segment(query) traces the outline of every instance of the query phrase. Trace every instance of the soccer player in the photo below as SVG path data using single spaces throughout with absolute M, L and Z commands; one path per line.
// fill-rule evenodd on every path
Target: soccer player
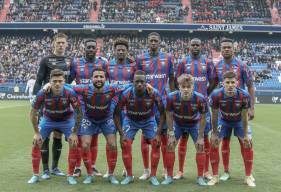
M 36 95 L 43 85 L 49 82 L 50 74 L 53 69 L 62 69 L 68 77 L 69 71 L 69 67 L 66 62 L 65 52 L 67 45 L 67 37 L 64 33 L 59 33 L 54 36 L 52 44 L 53 48 L 53 53 L 45 57 L 41 60 L 34 87 L 33 91 L 33 95 Z M 52 169 L 51 173 L 58 176 L 65 176 L 58 168 L 58 164 L 61 153 L 62 146 L 62 142 L 61 138 L 62 134 L 55 129 L 53 133 L 53 143 L 52 150 L 53 156 L 52 165 Z M 48 164 L 49 158 L 49 138 L 45 138 L 41 148 L 42 156 L 43 172 L 42 179 L 50 179 L 49 162 Z M 39 113 L 41 113 L 40 111 L 39 109 Z
M 74 90 L 83 98 L 84 108 L 85 106 L 84 112 L 85 111 L 83 118 L 81 127 L 79 131 L 82 139 L 82 154 L 83 160 L 87 170 L 88 175 L 82 183 L 88 184 L 93 182 L 93 177 L 92 175 L 93 171 L 91 165 L 91 158 L 90 147 L 93 134 L 94 135 L 100 130 L 102 131 L 106 139 L 107 143 L 107 159 L 109 171 L 109 175 L 108 180 L 113 184 L 119 184 L 118 180 L 112 175 L 116 166 L 117 158 L 116 131 L 112 115 L 111 108 L 111 102 L 114 97 L 118 94 L 118 90 L 121 91 L 116 85 L 104 85 L 106 80 L 106 74 L 104 70 L 100 68 L 93 69 L 92 84 L 84 85 L 80 85 L 74 86 Z
M 174 81 L 173 60 L 172 56 L 170 54 L 160 51 L 161 38 L 159 34 L 155 32 L 153 32 L 148 35 L 148 40 L 149 50 L 143 54 L 139 55 L 136 60 L 137 70 L 143 70 L 146 74 L 146 81 L 159 91 L 160 95 L 164 98 L 162 98 L 165 106 L 166 99 L 165 98 L 167 94 L 165 89 L 169 83 L 169 90 L 172 91 L 175 89 Z M 142 135 L 141 142 L 141 146 L 144 168 L 144 174 L 138 179 L 145 180 L 150 177 L 149 160 L 149 146 L 147 141 Z M 164 170 L 164 174 L 166 177 L 166 166 L 165 155 L 167 140 L 167 126 L 165 122 L 161 136 L 161 148 L 163 160 Z M 159 119 L 160 115 L 158 111 L 156 111 L 156 119 L 158 125 L 159 123 Z
M 194 79 L 194 90 L 199 93 L 203 95 L 206 99 L 215 87 L 214 66 L 213 62 L 201 55 L 201 40 L 197 38 L 193 38 L 190 42 L 190 55 L 184 58 L 178 65 L 176 71 L 176 76 L 178 77 L 182 74 L 186 73 L 192 75 Z M 209 162 L 209 155 L 210 145 L 209 141 L 208 134 L 211 129 L 211 122 L 210 120 L 211 118 L 209 110 L 206 116 L 206 127 L 204 133 L 204 148 L 206 156 L 205 160 L 204 175 L 206 179 L 212 179 L 208 172 Z M 184 165 L 186 154 L 187 143 L 188 139 L 187 135 L 183 135 L 179 142 L 178 151 L 179 169 L 178 173 L 174 177 L 174 179 L 179 179 L 183 178 Z
M 255 183 L 251 177 L 252 166 L 253 164 L 252 143 L 249 137 L 248 132 L 248 111 L 251 107 L 251 97 L 245 90 L 238 88 L 238 79 L 235 72 L 227 71 L 223 76 L 223 87 L 214 91 L 210 97 L 210 105 L 212 109 L 212 125 L 211 150 L 211 163 L 213 171 L 213 177 L 208 183 L 208 185 L 214 185 L 219 182 L 218 172 L 219 164 L 219 144 L 224 137 L 230 138 L 233 130 L 234 130 L 234 134 L 239 140 L 244 161 L 245 167 L 245 183 L 251 187 L 256 187 Z
M 166 115 L 168 127 L 168 150 L 166 153 L 167 162 L 168 176 L 161 184 L 171 184 L 173 181 L 173 169 L 175 158 L 175 148 L 180 138 L 184 135 L 191 136 L 195 144 L 196 150 L 196 159 L 198 175 L 197 182 L 200 186 L 206 186 L 207 184 L 204 179 L 203 175 L 205 159 L 204 142 L 204 131 L 206 124 L 206 114 L 208 111 L 208 107 L 206 98 L 201 94 L 195 91 L 194 90 L 194 81 L 192 76 L 188 74 L 183 74 L 178 77 L 179 91 L 172 92 L 168 95 L 167 100 Z
M 25 93 L 29 92 L 28 93 L 30 100 L 31 104 L 32 103 L 33 97 L 32 98 L 33 94 L 33 89 L 35 84 L 36 78 L 35 80 L 35 75 L 31 75 L 29 80 L 27 81 L 26 90 L 25 88 Z
M 115 58 L 114 58 L 108 62 L 107 69 L 107 73 L 109 77 L 110 84 L 115 85 L 124 85 L 130 83 L 132 83 L 133 79 L 134 71 L 135 73 L 136 68 L 134 60 L 130 59 L 128 54 L 129 44 L 127 40 L 123 38 L 119 38 L 114 42 L 114 46 Z M 117 96 L 113 99 L 112 106 L 112 110 L 113 112 L 118 102 L 119 96 Z M 122 120 L 124 116 L 124 111 L 123 111 L 121 117 Z M 126 171 L 124 170 L 122 175 L 126 175 Z M 106 179 L 108 176 L 107 172 L 104 176 Z M 107 145 L 106 151 L 108 151 L 108 147 Z
M 96 57 L 97 48 L 97 44 L 95 39 L 91 38 L 88 38 L 83 40 L 84 48 L 84 56 L 80 57 L 74 58 L 70 69 L 70 81 L 76 80 L 75 81 L 76 84 L 86 84 L 91 83 L 92 73 L 93 75 L 93 70 L 99 67 L 103 69 L 105 72 L 106 68 L 107 59 L 100 57 Z M 92 140 L 90 148 L 91 148 L 91 156 L 93 165 L 92 167 L 95 175 L 97 176 L 101 176 L 102 174 L 96 169 L 95 164 L 97 156 L 98 150 L 98 140 L 99 130 L 97 130 L 97 132 L 92 136 Z M 80 176 L 81 174 L 81 167 L 80 169 L 81 161 L 81 156 L 78 155 L 78 159 L 76 167 L 74 172 L 74 176 Z M 79 141 L 78 148 L 80 152 L 82 147 L 81 145 L 80 136 L 79 138 Z M 83 107 L 84 103 L 80 96 L 81 106 L 82 104 Z M 79 130 L 78 133 L 78 137 L 80 133 L 80 131 Z
M 69 143 L 68 168 L 68 175 L 67 180 L 69 184 L 76 184 L 76 181 L 72 175 L 74 171 L 76 159 L 77 147 L 77 129 L 81 122 L 82 112 L 77 96 L 73 90 L 65 86 L 64 85 L 65 81 L 64 72 L 59 69 L 55 69 L 51 72 L 50 77 L 51 90 L 49 93 L 45 93 L 42 89 L 38 92 L 32 105 L 32 109 L 30 115 L 31 120 L 33 127 L 35 133 L 33 138 L 32 157 L 33 177 L 27 182 L 31 184 L 35 183 L 39 181 L 39 168 L 41 156 L 40 150 L 45 139 L 49 137 L 50 133 L 55 129 L 57 129 L 62 132 L 65 136 Z M 38 118 L 37 113 L 41 108 L 43 106 L 43 115 L 38 126 Z
M 223 58 L 216 64 L 215 69 L 215 73 L 216 83 L 221 87 L 223 80 L 223 74 L 228 71 L 232 71 L 237 73 L 238 83 L 238 87 L 245 90 L 246 86 L 249 93 L 251 97 L 251 107 L 248 111 L 249 115 L 249 120 L 252 120 L 254 117 L 254 106 L 255 90 L 253 84 L 252 76 L 248 66 L 241 61 L 237 59 L 234 55 L 233 40 L 225 38 L 221 40 L 221 51 Z M 230 178 L 229 168 L 230 148 L 230 137 L 225 136 L 222 141 L 222 148 L 221 146 L 223 164 L 224 168 L 224 174 L 220 178 L 220 180 L 225 181 Z M 251 129 L 249 126 L 249 134 L 251 137 Z M 253 148 L 251 148 L 252 157 L 253 155 Z M 244 159 L 243 151 L 241 151 L 243 157 Z M 253 176 L 250 177 L 255 180 Z M 240 143 L 242 148 L 242 143 Z
M 146 75 L 144 71 L 137 70 L 134 75 L 134 85 L 127 89 L 121 94 L 121 98 L 117 108 L 116 108 L 114 118 L 117 128 L 120 134 L 120 141 L 122 148 L 122 156 L 125 167 L 127 171 L 127 175 L 125 179 L 120 183 L 124 185 L 133 182 L 132 165 L 132 145 L 135 135 L 140 128 L 143 133 L 146 140 L 152 145 L 151 160 L 151 176 L 150 180 L 151 184 L 156 186 L 160 184 L 159 183 L 156 177 L 157 167 L 159 162 L 160 156 L 160 137 L 164 120 L 164 108 L 162 100 L 160 95 L 158 91 L 154 89 L 150 95 L 146 90 Z M 155 106 L 160 113 L 160 122 L 157 129 L 157 124 L 155 118 L 155 112 L 154 108 Z M 121 111 L 124 106 L 126 111 L 126 115 L 122 125 L 120 121 Z

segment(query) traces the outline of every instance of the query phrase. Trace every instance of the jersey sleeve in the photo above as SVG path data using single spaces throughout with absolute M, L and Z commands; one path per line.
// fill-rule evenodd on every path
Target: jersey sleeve
M 174 67 L 173 60 L 173 56 L 169 54 L 168 57 L 168 71 L 169 69 L 168 74 L 169 76 L 174 75 Z
M 130 84 L 123 84 L 121 85 L 117 84 L 113 84 L 109 86 L 114 90 L 116 96 L 117 95 L 121 93 L 121 92 L 131 87 L 132 87 L 132 83 L 128 83 Z
M 213 61 L 207 59 L 206 61 L 207 65 L 207 76 L 209 81 L 212 80 L 216 79 L 215 78 L 215 67 Z
M 242 99 L 242 109 L 249 109 L 251 106 L 251 100 L 249 95 L 247 94 L 248 95 L 244 95 Z
M 175 77 L 178 77 L 184 73 L 184 62 L 185 58 L 183 58 L 179 63 L 176 68 L 175 73 Z
M 73 108 L 76 108 L 80 106 L 80 103 L 76 93 L 74 92 L 76 91 L 71 90 L 70 93 L 70 97 L 69 95 L 70 102 Z
M 87 89 L 88 85 L 78 84 L 80 85 L 77 85 L 73 86 L 73 90 L 74 90 L 76 94 L 78 94 L 82 95 L 85 91 Z
M 198 108 L 199 106 L 199 112 L 202 114 L 204 114 L 208 112 L 208 104 L 206 99 L 205 98 L 201 98 L 199 104 Z
M 219 107 L 218 97 L 217 97 L 215 93 L 212 93 L 210 97 L 209 98 L 209 103 L 210 107 L 214 109 L 218 109 Z
M 38 110 L 41 108 L 44 102 L 44 94 L 43 90 L 40 90 L 36 95 L 35 99 L 33 100 L 32 107 L 33 109 Z
M 166 110 L 170 112 L 174 111 L 173 104 L 173 99 L 171 95 L 168 95 L 167 99 L 166 97 L 167 103 Z
M 136 70 L 142 70 L 142 65 L 141 67 L 142 60 L 141 56 L 137 56 L 136 61 Z
M 155 89 L 154 88 L 154 93 L 155 101 L 156 105 L 160 106 L 164 106 L 162 98 L 159 92 Z
M 40 61 L 39 68 L 37 75 L 36 80 L 33 91 L 33 95 L 36 95 L 38 93 L 42 86 L 42 84 L 45 78 L 46 72 L 47 74 L 46 69 L 46 58 L 44 58 Z

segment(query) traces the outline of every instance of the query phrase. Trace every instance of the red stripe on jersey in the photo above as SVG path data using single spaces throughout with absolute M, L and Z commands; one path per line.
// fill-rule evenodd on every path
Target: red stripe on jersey
M 140 64 L 141 70 L 142 70 L 146 72 L 145 67 L 146 65 L 145 60 L 145 56 L 143 52 L 142 57 Z
M 187 101 L 188 106 L 187 104 L 188 112 L 188 116 L 192 116 L 193 112 L 192 105 L 191 104 L 192 102 L 191 101 Z M 187 120 L 190 121 L 192 120 Z M 191 97 L 191 99 L 192 99 L 192 98 Z
M 242 82 L 241 81 L 241 68 L 240 61 L 237 61 L 238 69 L 237 67 L 237 72 L 238 76 L 237 74 L 238 83 L 238 87 L 240 87 Z
M 192 58 L 191 67 L 191 74 L 194 78 L 194 60 Z
M 90 63 L 87 62 L 85 65 L 84 74 L 85 72 L 85 79 L 89 79 L 89 67 Z
M 180 111 L 179 115 L 184 115 L 185 101 L 182 100 L 180 95 L 177 97 L 179 97 L 180 105 Z M 184 118 L 181 118 L 180 120 L 180 124 L 183 125 L 184 123 Z
M 152 74 L 152 76 L 154 72 L 153 69 L 154 67 L 153 58 L 154 57 L 150 56 L 150 69 L 149 70 L 150 74 L 148 75 Z M 151 80 L 150 84 L 155 88 L 157 87 L 154 87 L 154 78 L 151 78 Z M 147 66 L 145 65 L 144 65 L 145 67 Z M 158 87 L 157 88 L 159 91 Z M 146 73 L 146 70 L 145 71 Z
M 81 59 L 77 58 L 77 62 L 76 73 L 76 78 L 75 76 L 76 80 L 76 83 L 80 84 L 81 82 L 80 83 L 81 79 L 81 73 L 80 66 L 81 68 L 80 64 L 80 60 Z M 78 80 L 77 78 L 78 76 Z
M 216 68 L 216 75 L 215 80 L 217 85 L 219 82 L 219 66 L 220 60 L 218 63 L 217 61 Z
M 201 59 L 198 59 L 198 77 L 202 77 L 202 69 L 203 71 L 202 66 Z M 202 93 L 202 84 L 200 81 L 198 84 L 198 92 L 201 93 Z M 202 94 L 205 95 L 205 93 Z
M 116 80 L 118 79 L 118 66 L 117 62 L 115 62 L 114 71 L 114 75 L 113 79 Z
M 187 62 L 187 58 L 186 57 L 183 61 L 183 65 L 179 65 L 181 66 L 180 75 L 183 73 L 187 73 L 186 69 L 185 65 L 186 67 Z
M 158 55 L 157 58 L 157 69 L 158 67 L 157 72 L 159 74 L 163 73 L 162 72 L 161 67 L 162 69 L 161 64 L 160 55 Z M 163 84 L 159 82 L 159 79 L 161 78 L 157 79 L 157 89 L 160 93 L 161 88 L 161 84 Z
M 126 62 L 123 66 L 122 64 L 122 79 L 120 80 L 125 81 L 126 81 L 127 74 L 127 70 L 125 64 L 126 66 Z

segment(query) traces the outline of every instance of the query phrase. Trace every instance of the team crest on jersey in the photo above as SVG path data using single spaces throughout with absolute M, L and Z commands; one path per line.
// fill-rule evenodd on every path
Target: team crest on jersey
M 196 110 L 197 109 L 197 105 L 195 104 L 191 104 L 193 110 Z
M 226 102 L 224 101 L 220 101 L 220 105 L 224 107 L 226 106 Z
M 145 99 L 145 101 L 146 107 L 150 107 L 152 102 L 151 99 Z
M 240 107 L 240 101 L 236 101 L 235 103 L 236 107 Z

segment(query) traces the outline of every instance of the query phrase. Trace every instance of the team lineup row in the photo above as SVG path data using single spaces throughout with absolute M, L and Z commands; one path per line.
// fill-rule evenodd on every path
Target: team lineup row
M 228 165 L 229 157 L 229 142 L 233 129 L 240 142 L 242 155 L 245 166 L 245 182 L 250 186 L 255 187 L 255 182 L 251 173 L 253 161 L 253 150 L 248 128 L 248 118 L 253 120 L 254 114 L 253 90 L 251 75 L 247 66 L 233 56 L 233 42 L 229 39 L 222 40 L 222 54 L 224 58 L 215 65 L 207 59 L 200 55 L 201 43 L 200 39 L 192 39 L 190 45 L 191 54 L 182 60 L 179 65 L 175 67 L 169 54 L 159 51 L 160 37 L 158 33 L 153 32 L 148 35 L 149 51 L 137 57 L 136 61 L 131 58 L 127 58 L 128 42 L 124 39 L 118 39 L 114 44 L 116 59 L 107 62 L 104 58 L 96 57 L 96 43 L 94 39 L 87 39 L 84 46 L 85 56 L 81 58 L 74 58 L 71 67 L 62 62 L 67 38 L 62 34 L 54 39 L 54 55 L 42 59 L 34 91 L 36 95 L 31 113 L 32 122 L 35 132 L 32 151 L 33 176 L 28 183 L 36 183 L 39 179 L 39 167 L 41 156 L 40 148 L 52 131 L 58 130 L 64 133 L 69 142 L 68 175 L 67 179 L 70 184 L 77 184 L 73 176 L 77 161 L 82 158 L 86 167 L 88 177 L 82 182 L 87 183 L 93 182 L 93 175 L 92 162 L 94 154 L 92 149 L 92 140 L 100 131 L 105 135 L 107 143 L 106 151 L 108 166 L 108 180 L 115 185 L 119 183 L 113 174 L 117 158 L 116 131 L 120 133 L 120 142 L 122 150 L 122 157 L 127 174 L 121 184 L 128 184 L 133 181 L 132 166 L 132 142 L 137 131 L 142 128 L 142 152 L 144 163 L 144 171 L 143 180 L 149 177 L 152 185 L 159 185 L 156 175 L 158 163 L 160 158 L 160 147 L 162 152 L 164 168 L 167 169 L 167 175 L 161 184 L 169 184 L 173 182 L 173 166 L 175 159 L 175 147 L 179 141 L 179 147 L 183 152 L 181 158 L 179 155 L 179 172 L 174 178 L 182 178 L 186 147 L 182 147 L 190 134 L 196 146 L 196 159 L 198 174 L 197 181 L 198 185 L 214 185 L 219 182 L 218 172 L 219 156 L 218 146 L 221 140 L 225 150 L 223 156 L 225 172 L 222 179 L 226 180 L 230 177 Z M 69 82 L 75 80 L 77 86 L 64 85 L 64 75 L 63 71 L 70 70 Z M 152 146 L 151 169 L 149 169 L 149 161 L 147 149 L 149 144 Z M 49 81 L 51 89 L 48 93 L 43 89 L 38 92 L 41 86 Z M 37 113 L 43 106 L 43 115 L 38 126 Z M 212 178 L 208 173 L 209 158 L 211 161 L 213 173 Z M 178 91 L 175 91 L 174 76 L 178 77 L 177 82 Z M 212 126 L 211 146 L 208 137 Z M 111 83 L 105 86 L 106 78 Z M 210 115 L 209 103 L 212 109 L 212 116 Z M 169 91 L 165 90 L 169 83 Z M 77 135 L 82 139 L 78 142 Z M 216 86 L 223 87 L 214 90 Z M 248 90 L 244 91 L 246 85 Z M 57 169 L 57 164 L 53 168 Z

